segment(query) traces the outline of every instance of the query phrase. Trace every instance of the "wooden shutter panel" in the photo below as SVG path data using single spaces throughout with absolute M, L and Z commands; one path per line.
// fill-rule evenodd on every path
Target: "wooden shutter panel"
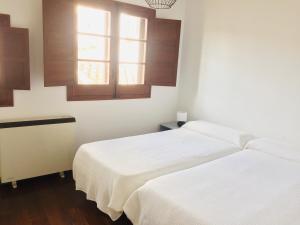
M 0 88 L 0 107 L 14 106 L 13 105 L 13 91 L 12 89 Z M 6 27 L 10 27 L 10 16 L 5 14 L 0 14 L 0 28 Z M 0 72 L 0 83 L 5 82 L 3 81 L 2 80 L 2 75 Z
M 28 90 L 30 89 L 30 76 L 29 53 L 29 34 L 28 29 L 18 28 L 0 28 L 0 75 L 1 77 L 0 82 L 0 86 L 7 89 Z
M 0 14 L 0 27 L 10 27 L 10 16 L 5 14 Z
M 149 22 L 149 44 L 147 57 L 148 71 L 150 75 L 151 84 L 161 86 L 176 86 L 177 74 L 179 47 L 180 39 L 181 21 L 177 20 L 159 19 L 155 18 Z
M 43 13 L 44 35 L 44 80 L 45 86 L 61 86 L 70 85 L 73 83 L 76 64 L 76 54 L 74 45 L 75 33 L 75 6 L 73 0 L 43 0 Z
M 13 106 L 14 101 L 13 100 L 13 90 L 11 89 L 5 89 L 1 88 L 0 91 L 0 107 L 8 107 Z

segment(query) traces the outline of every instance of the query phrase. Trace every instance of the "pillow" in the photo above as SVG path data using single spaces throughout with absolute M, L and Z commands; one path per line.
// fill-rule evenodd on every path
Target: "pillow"
M 288 145 L 289 144 L 284 143 L 268 138 L 260 138 L 251 141 L 246 145 L 246 149 L 256 150 L 282 158 L 295 161 L 300 162 L 300 148 L 293 147 Z
M 228 142 L 237 146 L 240 148 L 244 148 L 248 141 L 253 139 L 254 137 L 251 135 L 244 132 L 240 131 L 227 127 L 219 125 L 205 121 L 190 121 L 181 128 L 191 130 L 207 136 L 223 140 L 224 141 Z

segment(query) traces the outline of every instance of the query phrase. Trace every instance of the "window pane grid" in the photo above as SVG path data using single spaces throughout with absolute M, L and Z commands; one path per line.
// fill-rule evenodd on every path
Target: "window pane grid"
M 119 66 L 119 82 L 118 80 L 119 85 L 143 85 L 145 77 L 144 78 L 145 70 L 145 64 L 132 64 L 120 63 Z
M 118 84 L 121 85 L 144 85 L 145 79 L 146 51 L 147 43 L 147 24 L 148 20 L 145 18 L 137 17 L 122 13 L 120 16 L 119 44 L 119 61 Z
M 111 13 L 108 11 L 83 6 L 79 5 L 77 9 L 77 19 L 78 17 L 77 28 L 78 32 L 90 33 L 102 35 L 110 35 L 111 31 L 111 25 L 110 27 L 111 21 Z
M 133 62 L 121 61 L 118 62 L 121 64 L 127 64 L 140 65 L 146 65 L 146 63 L 144 62 L 137 63 Z
M 144 63 L 146 60 L 146 44 L 145 42 L 137 41 L 130 41 L 120 39 L 119 54 L 119 62 L 124 61 L 135 63 Z
M 145 43 L 147 43 L 147 40 L 143 40 L 131 38 L 120 38 L 120 40 L 131 41 L 137 41 Z
M 109 73 L 110 63 L 96 62 L 82 61 L 78 61 L 78 83 L 82 85 L 105 85 L 109 84 Z
M 78 59 L 78 62 L 84 61 L 85 62 L 97 62 L 106 63 L 110 63 L 110 61 L 108 60 L 100 60 L 86 59 Z
M 130 15 L 123 13 L 121 13 L 120 18 L 120 37 L 123 38 L 130 38 L 140 40 L 147 40 L 147 33 L 148 19 L 140 17 Z
M 110 38 L 106 38 L 89 35 L 84 35 L 80 34 L 76 37 L 78 37 L 78 59 L 82 59 L 101 60 L 108 60 L 110 57 L 110 51 L 109 53 L 110 47 Z
M 111 38 L 111 35 L 105 35 L 92 33 L 82 32 L 77 32 L 77 34 L 81 35 L 85 35 L 97 37 Z
M 109 11 L 81 6 L 79 4 L 77 11 L 78 15 L 77 20 L 78 20 L 77 33 L 78 45 L 77 60 L 78 64 L 77 73 L 77 80 L 78 84 L 83 85 L 108 85 L 110 76 L 110 56 L 111 34 L 111 26 L 110 28 L 111 20 L 111 14 Z

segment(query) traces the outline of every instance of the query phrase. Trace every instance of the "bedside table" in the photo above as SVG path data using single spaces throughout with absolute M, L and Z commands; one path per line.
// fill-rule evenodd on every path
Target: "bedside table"
M 179 128 L 177 124 L 177 122 L 167 122 L 169 123 L 164 123 L 160 125 L 160 131 L 165 131 L 177 129 Z

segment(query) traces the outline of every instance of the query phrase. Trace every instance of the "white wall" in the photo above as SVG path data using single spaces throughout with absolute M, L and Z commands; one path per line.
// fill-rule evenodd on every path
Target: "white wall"
M 259 135 L 274 137 L 291 142 L 299 143 L 300 137 L 300 32 L 299 24 L 300 18 L 300 2 L 296 0 L 247 0 L 243 1 L 237 0 L 189 0 L 187 6 L 187 16 L 185 20 L 185 36 L 181 75 L 181 85 L 179 107 L 189 111 L 193 119 L 206 119 L 246 130 Z
M 153 87 L 151 99 L 133 100 L 89 101 L 91 102 L 66 102 L 66 87 L 57 87 L 45 88 L 43 85 L 43 59 L 42 14 L 42 0 L 0 0 L 0 13 L 6 13 L 11 15 L 12 26 L 29 28 L 30 34 L 31 79 L 31 91 L 14 91 L 15 107 L 11 108 L 0 108 L 0 119 L 41 116 L 66 114 L 75 116 L 77 120 L 77 140 L 79 144 L 95 140 L 125 136 L 155 131 L 157 130 L 159 123 L 169 121 L 174 119 L 176 110 L 178 93 L 178 88 L 170 87 Z M 172 10 L 159 11 L 158 16 L 166 18 L 183 19 L 185 4 L 185 0 L 180 0 Z M 145 0 L 128 0 L 127 2 L 145 5 Z

